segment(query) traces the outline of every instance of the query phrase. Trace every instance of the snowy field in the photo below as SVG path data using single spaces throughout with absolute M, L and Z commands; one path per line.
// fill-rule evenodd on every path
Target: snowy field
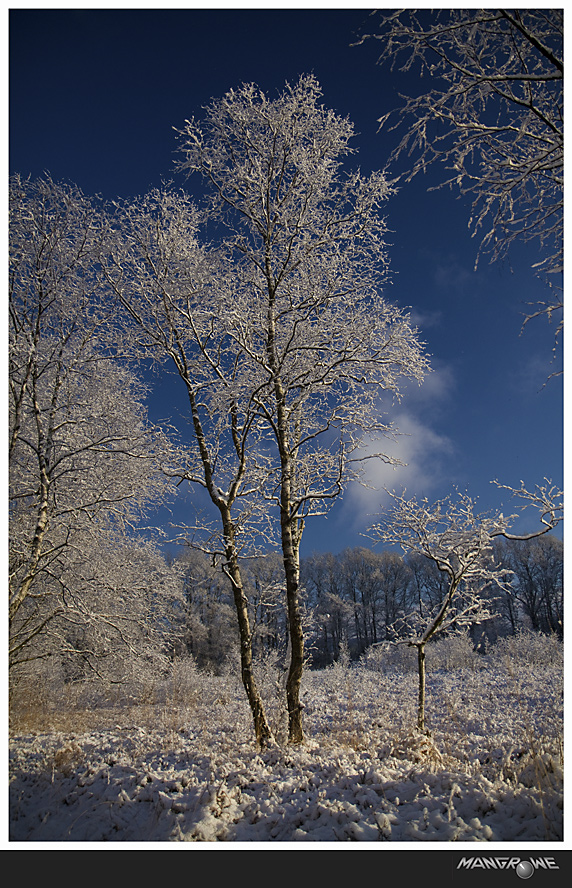
M 229 843 L 368 842 L 559 842 L 563 840 L 562 669 L 555 664 L 511 664 L 511 659 L 474 658 L 465 668 L 434 669 L 427 676 L 427 737 L 416 732 L 416 673 L 388 668 L 339 665 L 304 675 L 306 744 L 290 749 L 283 739 L 284 720 L 271 671 L 261 679 L 278 743 L 262 753 L 254 747 L 249 711 L 236 675 L 211 676 L 190 668 L 157 701 L 68 713 L 66 730 L 18 733 L 10 738 L 10 842 L 25 843 L 225 842 Z

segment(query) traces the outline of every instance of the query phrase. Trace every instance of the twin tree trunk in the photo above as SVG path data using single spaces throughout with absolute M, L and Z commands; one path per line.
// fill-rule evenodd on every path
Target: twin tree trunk
M 42 432 L 42 413 L 36 393 L 37 374 L 34 372 L 32 392 L 34 412 L 38 434 L 38 446 L 37 450 L 38 462 L 39 494 L 39 503 L 35 529 L 26 573 L 17 590 L 10 589 L 9 616 L 9 626 L 11 627 L 18 611 L 30 593 L 37 576 L 42 555 L 43 546 L 49 523 L 49 509 L 50 481 L 48 465 L 45 454 L 51 449 L 52 437 L 53 415 L 49 418 L 47 433 Z M 60 375 L 58 370 L 52 396 L 52 408 L 54 408 L 60 387 Z M 18 434 L 15 429 L 14 438 L 14 443 Z
M 288 624 L 291 647 L 291 660 L 286 684 L 289 742 L 296 744 L 302 743 L 304 739 L 300 699 L 300 691 L 304 662 L 304 641 L 299 602 L 299 543 L 300 533 L 297 523 L 293 525 L 289 512 L 282 511 L 282 532 L 283 558 L 285 571 Z M 233 540 L 233 531 L 229 514 L 223 517 L 226 546 L 226 572 L 231 582 L 238 621 L 240 642 L 241 676 L 253 717 L 256 740 L 263 749 L 272 741 L 272 733 L 267 721 L 263 703 L 253 674 L 252 635 L 248 613 L 248 603 L 243 586 L 238 558 Z
M 291 660 L 286 684 L 289 742 L 296 744 L 302 743 L 304 739 L 300 699 L 300 691 L 304 662 L 304 641 L 299 602 L 299 531 L 297 525 L 293 525 L 288 513 L 282 513 L 282 532 L 283 558 L 285 571 L 288 624 L 291 647 Z M 256 740 L 262 748 L 267 747 L 272 740 L 272 733 L 267 721 L 263 703 L 253 674 L 252 635 L 248 613 L 248 602 L 244 591 L 238 558 L 233 541 L 233 532 L 228 514 L 225 521 L 226 561 L 226 571 L 231 583 L 239 628 L 242 683 L 246 692 L 253 717 Z

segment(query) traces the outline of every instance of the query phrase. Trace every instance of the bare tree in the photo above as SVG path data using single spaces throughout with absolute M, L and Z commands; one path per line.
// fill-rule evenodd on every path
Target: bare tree
M 355 617 L 355 607 L 347 597 L 347 591 L 339 556 L 328 552 L 314 554 L 301 561 L 301 580 L 314 614 L 312 648 L 312 660 L 317 665 L 328 665 L 339 658 L 343 642 L 348 638 L 351 622 Z
M 214 562 L 220 563 L 231 585 L 239 629 L 242 682 L 252 711 L 256 740 L 262 747 L 271 741 L 271 733 L 254 675 L 252 659 L 252 630 L 248 610 L 248 601 L 240 564 L 240 554 L 253 554 L 256 535 L 266 542 L 264 502 L 261 490 L 268 476 L 268 461 L 248 371 L 226 330 L 227 313 L 232 310 L 225 284 L 228 273 L 217 255 L 198 244 L 200 215 L 188 196 L 164 186 L 139 200 L 117 204 L 111 224 L 115 231 L 105 263 L 107 278 L 122 311 L 121 323 L 124 328 L 123 355 L 137 363 L 150 358 L 158 367 L 167 362 L 183 383 L 189 406 L 188 436 L 181 448 L 181 458 L 170 466 L 172 475 L 181 484 L 184 480 L 204 491 L 215 510 L 216 520 L 190 519 L 178 534 L 180 539 L 209 553 Z
M 528 317 L 544 314 L 560 318 L 562 306 L 561 276 L 563 267 L 563 9 L 486 10 L 472 9 L 423 10 L 405 9 L 382 12 L 376 32 L 363 38 L 375 37 L 382 45 L 379 61 L 407 74 L 418 71 L 421 93 L 405 98 L 395 126 L 404 123 L 405 131 L 391 158 L 415 157 L 404 177 L 407 181 L 436 161 L 443 162 L 449 172 L 443 184 L 459 187 L 461 194 L 474 198 L 470 226 L 481 239 L 481 250 L 491 251 L 494 258 L 504 255 L 515 240 L 538 241 L 542 258 L 534 267 L 554 282 L 553 298 L 532 308 Z M 380 119 L 381 126 L 394 116 L 393 112 Z
M 563 636 L 563 542 L 551 534 L 542 537 L 523 541 L 504 541 L 499 550 L 498 557 L 511 573 L 511 587 L 506 606 L 514 633 L 519 616 L 528 620 L 533 630 Z
M 68 613 L 84 581 L 97 535 L 127 539 L 145 514 L 145 509 L 166 493 L 166 482 L 159 465 L 167 443 L 161 431 L 150 426 L 142 402 L 144 391 L 135 376 L 112 360 L 104 347 L 108 308 L 95 272 L 103 235 L 93 206 L 75 187 L 55 184 L 48 178 L 32 183 L 16 177 L 10 182 L 9 419 L 10 488 L 10 580 L 9 587 L 10 663 L 23 662 L 27 646 L 62 612 Z
M 388 434 L 392 424 L 379 417 L 379 395 L 388 391 L 397 396 L 402 378 L 422 379 L 427 364 L 408 315 L 385 301 L 380 291 L 386 277 L 385 224 L 378 211 L 391 192 L 383 175 L 343 171 L 342 161 L 351 151 L 352 124 L 318 104 L 321 92 L 315 78 L 305 76 L 271 100 L 254 85 L 246 85 L 208 106 L 203 124 L 189 120 L 181 133 L 182 169 L 201 174 L 210 187 L 209 215 L 230 231 L 226 239 L 229 297 L 225 310 L 227 330 L 250 367 L 253 397 L 273 436 L 278 456 L 275 492 L 271 495 L 279 514 L 292 657 L 287 684 L 290 741 L 297 744 L 304 739 L 299 694 L 304 662 L 304 643 L 299 603 L 300 568 L 299 549 L 306 518 L 324 513 L 359 466 L 353 460 L 366 428 L 372 436 Z
M 425 499 L 419 503 L 415 498 L 408 500 L 403 496 L 392 494 L 394 505 L 384 522 L 372 527 L 373 536 L 389 544 L 401 546 L 404 551 L 428 558 L 447 578 L 445 595 L 437 605 L 416 608 L 404 622 L 409 631 L 415 633 L 405 640 L 407 644 L 417 649 L 419 685 L 418 692 L 418 728 L 425 731 L 425 649 L 428 642 L 438 633 L 454 627 L 464 627 L 492 616 L 482 599 L 481 590 L 484 585 L 503 581 L 507 572 L 497 570 L 492 559 L 491 534 L 506 527 L 496 519 L 479 516 L 475 513 L 475 503 L 466 495 L 461 495 L 455 503 L 449 497 L 432 505 Z
M 373 552 L 367 549 L 358 548 L 344 554 L 342 566 L 343 574 L 347 572 L 358 589 L 363 623 L 363 633 L 360 653 L 371 644 L 377 644 L 383 637 L 387 637 L 389 627 L 394 625 L 398 617 L 408 611 L 409 588 L 411 576 L 408 567 L 401 556 L 393 552 Z M 356 599 L 355 593 L 351 596 Z
M 466 494 L 460 494 L 454 499 L 450 496 L 431 505 L 426 498 L 419 501 L 392 492 L 393 506 L 386 518 L 371 528 L 373 538 L 402 548 L 405 552 L 423 556 L 433 563 L 446 579 L 445 593 L 437 605 L 429 601 L 424 608 L 423 603 L 410 614 L 405 623 L 411 634 L 404 642 L 417 649 L 419 682 L 418 699 L 418 728 L 425 731 L 425 649 L 428 642 L 439 633 L 453 628 L 458 629 L 493 617 L 491 587 L 506 589 L 510 573 L 502 562 L 495 561 L 493 543 L 496 538 L 519 539 L 541 536 L 561 521 L 561 497 L 552 485 L 548 483 L 530 492 L 523 487 L 514 492 L 528 505 L 532 503 L 540 510 L 543 529 L 520 536 L 510 531 L 517 514 L 506 517 L 501 513 L 487 515 L 476 513 L 476 502 Z

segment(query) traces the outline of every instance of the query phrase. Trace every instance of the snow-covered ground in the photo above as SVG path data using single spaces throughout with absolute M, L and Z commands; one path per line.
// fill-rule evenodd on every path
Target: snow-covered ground
M 562 671 L 555 666 L 512 667 L 483 659 L 479 667 L 430 672 L 427 680 L 427 736 L 416 731 L 416 673 L 342 666 L 305 674 L 304 689 L 306 744 L 292 749 L 282 740 L 283 714 L 270 700 L 269 709 L 280 742 L 262 753 L 254 747 L 248 708 L 236 676 L 206 676 L 195 671 L 183 689 L 159 702 L 96 713 L 98 730 L 18 734 L 10 739 L 10 843 L 191 842 L 265 843 L 414 842 L 562 842 L 563 833 Z

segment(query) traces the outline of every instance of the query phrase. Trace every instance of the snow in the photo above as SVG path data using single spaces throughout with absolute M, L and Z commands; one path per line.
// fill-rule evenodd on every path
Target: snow
M 10 738 L 10 843 L 34 843 L 163 843 L 290 843 L 389 842 L 394 843 L 563 842 L 562 670 L 556 666 L 528 666 L 518 672 L 483 658 L 482 666 L 430 672 L 427 679 L 427 720 L 430 736 L 415 730 L 416 674 L 344 665 L 304 674 L 305 744 L 291 748 L 283 737 L 284 720 L 278 695 L 266 705 L 279 740 L 264 752 L 255 748 L 248 709 L 236 674 L 208 675 L 195 670 L 184 692 L 152 703 L 92 710 L 95 728 L 68 712 L 68 722 L 76 719 L 79 729 L 18 733 Z

